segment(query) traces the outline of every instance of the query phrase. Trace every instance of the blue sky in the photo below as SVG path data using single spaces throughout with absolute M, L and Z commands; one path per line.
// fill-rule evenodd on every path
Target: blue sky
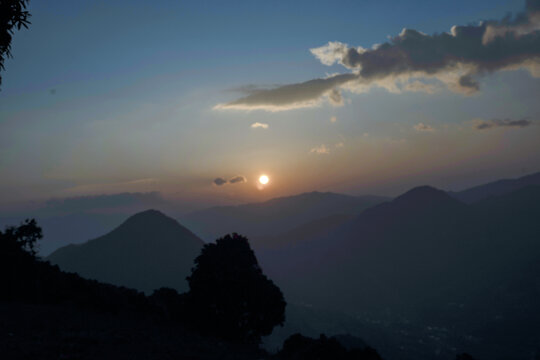
M 480 20 L 498 19 L 524 11 L 524 1 L 297 1 L 293 2 L 245 1 L 76 1 L 30 2 L 31 28 L 15 34 L 12 51 L 15 58 L 6 61 L 0 100 L 0 167 L 0 196 L 8 201 L 15 201 L 130 191 L 160 191 L 168 196 L 188 201 L 243 202 L 313 190 L 394 195 L 422 182 L 454 189 L 498 177 L 515 176 L 539 170 L 538 125 L 540 80 L 527 70 L 496 71 L 480 77 L 480 91 L 466 95 L 445 89 L 432 93 L 406 91 L 395 93 L 377 87 L 364 91 L 341 89 L 343 104 L 322 103 L 289 111 L 221 110 L 214 108 L 249 95 L 236 90 L 249 86 L 264 90 L 358 70 L 337 64 L 326 66 L 309 51 L 333 41 L 369 49 L 408 28 L 430 35 L 449 31 L 453 25 L 477 25 Z M 519 121 L 525 119 L 531 126 L 496 126 L 483 132 L 473 128 L 481 122 Z M 242 174 L 248 182 L 218 186 L 212 183 L 216 177 L 230 178 Z M 268 173 L 271 183 L 262 189 L 255 180 L 261 173 Z M 267 124 L 268 128 L 251 128 L 255 122 Z

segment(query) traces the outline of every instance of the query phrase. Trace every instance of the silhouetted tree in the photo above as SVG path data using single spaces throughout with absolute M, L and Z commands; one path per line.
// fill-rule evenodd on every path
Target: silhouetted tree
M 231 341 L 249 343 L 259 343 L 261 336 L 269 335 L 275 326 L 284 324 L 286 304 L 281 291 L 275 284 L 264 275 L 246 238 L 235 233 L 219 239 L 214 243 L 206 244 L 203 248 L 201 253 L 195 260 L 195 265 L 191 276 L 187 277 L 190 289 L 188 296 L 189 305 L 194 316 L 194 325 L 204 332 L 208 332 Z
M 17 227 L 13 226 L 7 227 L 4 231 L 0 231 L 0 281 L 2 288 L 0 299 L 5 300 L 9 300 L 21 298 L 32 298 L 35 293 L 35 281 L 37 277 L 35 249 L 36 243 L 42 236 L 41 228 L 37 225 L 36 221 L 27 219 Z
M 29 0 L 0 0 L 0 71 L 4 70 L 4 60 L 7 58 L 12 57 L 11 50 L 11 44 L 12 36 L 14 33 L 14 28 L 20 29 L 22 27 L 28 28 L 30 21 L 27 19 L 31 16 L 26 9 Z M 0 74 L 0 84 L 1 86 L 2 78 Z
M 6 228 L 4 232 L 0 232 L 0 246 L 5 250 L 12 252 L 12 251 L 23 250 L 27 252 L 32 256 L 35 257 L 36 253 L 36 244 L 38 240 L 42 238 L 42 229 L 37 224 L 36 219 L 27 219 L 17 227 L 11 226 Z

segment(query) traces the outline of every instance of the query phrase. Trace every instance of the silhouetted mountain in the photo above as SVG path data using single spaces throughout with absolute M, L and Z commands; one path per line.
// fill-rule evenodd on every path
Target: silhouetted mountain
M 458 192 L 450 192 L 450 195 L 466 203 L 473 203 L 488 198 L 488 197 L 502 195 L 510 193 L 524 187 L 531 185 L 540 185 L 540 172 L 532 174 L 516 179 L 504 179 L 477 186 Z
M 345 301 L 350 301 L 351 308 L 366 307 L 368 298 L 350 286 L 350 282 L 370 289 L 371 296 L 375 296 L 379 300 L 369 306 L 379 308 L 377 304 L 383 296 L 387 301 L 397 300 L 395 296 L 398 288 L 411 289 L 410 281 L 416 282 L 420 287 L 437 275 L 432 271 L 438 266 L 438 273 L 443 273 L 448 269 L 442 265 L 449 263 L 448 253 L 453 254 L 460 245 L 460 229 L 455 226 L 455 222 L 463 222 L 468 213 L 467 206 L 452 198 L 443 191 L 425 186 L 413 189 L 390 202 L 374 206 L 326 235 L 317 236 L 290 250 L 269 251 L 260 254 L 261 263 L 279 284 L 282 278 L 286 282 L 293 282 L 289 289 L 300 297 L 293 297 L 300 302 L 311 302 L 321 296 L 319 305 L 323 305 L 327 301 L 333 305 L 333 298 L 338 297 Z M 333 291 L 326 293 L 320 290 L 322 285 L 335 286 L 343 286 L 343 291 L 348 291 L 347 296 Z M 286 294 L 289 288 L 284 282 L 283 287 Z M 308 290 L 306 285 L 311 283 L 312 288 Z M 300 295 L 310 293 L 313 297 Z M 399 303 L 404 305 L 404 301 L 400 298 Z M 404 277 L 411 280 L 402 281 Z M 434 267 L 426 271 L 429 266 Z M 301 275 L 307 276 L 304 280 Z M 431 291 L 432 287 L 425 288 Z
M 357 197 L 332 193 L 311 192 L 288 197 L 275 198 L 265 202 L 233 206 L 227 206 L 215 207 L 189 214 L 181 218 L 181 222 L 207 241 L 213 241 L 218 237 L 228 233 L 235 232 L 246 235 L 251 238 L 274 236 L 291 230 L 305 223 L 334 215 L 355 215 L 372 206 L 387 200 L 387 198 L 375 196 L 365 196 Z
M 59 249 L 53 253 L 47 258 L 51 263 L 59 265 L 62 270 L 75 272 L 86 278 L 94 279 L 113 284 L 125 286 L 148 292 L 161 287 L 171 287 L 183 292 L 188 287 L 185 278 L 189 274 L 195 258 L 201 250 L 203 243 L 198 237 L 174 220 L 155 210 L 149 210 L 134 215 L 108 234 L 79 245 L 69 245 Z
M 367 218 L 378 218 L 386 222 L 390 216 L 397 215 L 401 218 L 412 218 L 420 216 L 428 216 L 432 217 L 436 215 L 443 215 L 446 213 L 450 213 L 464 210 L 466 207 L 463 203 L 453 198 L 443 191 L 429 186 L 421 186 L 412 189 L 405 193 L 397 197 L 392 201 L 375 206 L 369 209 L 365 212 Z M 357 219 L 364 219 L 361 216 Z
M 428 187 L 415 188 L 390 202 L 373 207 L 326 234 L 303 240 L 298 246 L 262 251 L 258 255 L 262 267 L 283 291 L 288 301 L 310 304 L 321 308 L 336 309 L 390 321 L 410 321 L 427 326 L 439 326 L 466 334 L 474 334 L 476 345 L 454 338 L 456 346 L 469 345 L 476 350 L 470 352 L 490 358 L 498 352 L 508 354 L 513 347 L 527 345 L 529 350 L 535 336 L 540 336 L 539 317 L 526 314 L 540 314 L 540 294 L 537 287 L 539 276 L 534 270 L 540 262 L 540 186 L 530 186 L 506 195 L 492 198 L 470 205 L 460 202 L 442 191 Z M 505 332 L 485 337 L 489 327 L 506 326 Z M 510 299 L 523 299 L 515 303 Z
M 427 185 L 416 187 L 397 197 L 392 202 L 394 206 L 406 206 L 419 208 L 422 207 L 432 207 L 437 208 L 446 205 L 452 206 L 459 203 L 451 198 L 446 192 Z

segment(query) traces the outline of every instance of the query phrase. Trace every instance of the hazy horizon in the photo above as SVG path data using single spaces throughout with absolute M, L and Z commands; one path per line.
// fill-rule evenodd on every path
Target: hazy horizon
M 426 185 L 450 192 L 457 192 L 462 191 L 492 182 L 501 180 L 516 179 L 522 176 L 515 177 L 493 178 L 480 183 L 476 183 L 460 188 L 442 188 L 429 183 L 418 183 L 400 192 L 383 194 L 377 193 L 363 193 L 349 192 L 309 190 L 296 193 L 278 195 L 274 197 L 264 197 L 253 200 L 231 199 L 222 199 L 202 201 L 187 201 L 181 198 L 170 197 L 158 191 L 138 192 L 123 192 L 60 197 L 54 197 L 15 202 L 7 202 L 0 205 L 0 216 L 12 216 L 18 214 L 36 215 L 35 211 L 41 211 L 45 214 L 65 214 L 89 211 L 98 213 L 102 212 L 107 213 L 113 212 L 130 213 L 152 208 L 164 211 L 173 210 L 175 216 L 182 215 L 216 206 L 241 205 L 257 203 L 279 198 L 284 198 L 309 193 L 316 192 L 340 194 L 352 196 L 375 196 L 386 197 L 390 199 L 400 195 L 414 188 Z M 523 174 L 525 176 L 535 174 L 539 172 Z

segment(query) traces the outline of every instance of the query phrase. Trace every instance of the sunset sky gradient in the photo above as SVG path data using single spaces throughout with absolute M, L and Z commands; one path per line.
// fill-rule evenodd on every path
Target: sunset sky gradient
M 397 195 L 415 185 L 428 184 L 451 191 L 503 177 L 515 177 L 540 170 L 540 8 L 535 1 L 502 0 L 445 2 L 422 0 L 399 2 L 385 0 L 371 1 L 220 2 L 198 1 L 55 1 L 30 1 L 31 28 L 15 33 L 11 59 L 6 61 L 0 98 L 0 197 L 4 203 L 86 195 L 158 191 L 168 198 L 195 204 L 223 204 L 249 202 L 314 190 L 359 194 Z M 510 60 L 490 50 L 489 45 L 504 38 L 515 52 Z M 262 188 L 257 179 L 265 173 L 271 181 Z M 438 50 L 435 56 L 427 51 L 435 45 Z M 425 43 L 427 50 L 416 48 Z

